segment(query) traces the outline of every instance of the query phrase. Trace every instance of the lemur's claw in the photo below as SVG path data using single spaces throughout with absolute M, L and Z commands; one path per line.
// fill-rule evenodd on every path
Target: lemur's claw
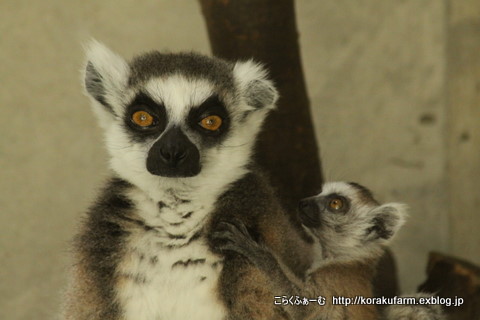
M 253 257 L 260 247 L 258 243 L 253 240 L 244 223 L 237 219 L 233 219 L 230 221 L 225 221 L 219 222 L 217 230 L 212 234 L 213 238 L 220 241 L 218 248 L 221 251 L 232 251 L 240 254 L 248 258 Z

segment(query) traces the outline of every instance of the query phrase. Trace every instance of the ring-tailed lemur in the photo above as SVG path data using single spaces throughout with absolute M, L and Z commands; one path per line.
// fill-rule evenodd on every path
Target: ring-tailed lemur
M 325 305 L 311 307 L 287 305 L 283 307 L 293 320 L 300 319 L 326 319 L 330 320 L 351 319 L 378 319 L 379 315 L 374 305 L 332 305 L 332 296 L 352 298 L 359 295 L 365 298 L 372 297 L 372 288 L 371 281 L 374 275 L 376 263 L 383 253 L 384 247 L 392 238 L 404 223 L 406 216 L 406 205 L 395 203 L 379 204 L 368 189 L 356 183 L 332 182 L 324 184 L 322 191 L 319 195 L 301 200 L 299 207 L 299 216 L 306 230 L 316 239 L 315 258 L 307 273 L 306 281 L 296 278 L 269 249 L 253 239 L 247 227 L 240 221 L 224 222 L 214 236 L 223 241 L 222 250 L 236 252 L 246 257 L 256 266 L 270 276 L 277 295 L 295 296 L 313 298 L 320 296 L 325 297 Z M 443 316 L 439 306 L 405 306 L 396 305 L 387 307 L 386 314 L 388 319 L 423 320 L 441 320 Z
M 280 206 L 271 188 L 252 162 L 251 156 L 257 135 L 266 116 L 276 103 L 277 92 L 262 66 L 251 61 L 233 63 L 193 53 L 166 54 L 152 52 L 138 56 L 129 63 L 98 42 L 92 41 L 88 47 L 85 71 L 85 87 L 104 133 L 113 176 L 84 218 L 74 244 L 74 263 L 63 315 L 64 319 L 81 320 L 232 319 L 279 319 L 278 311 L 270 302 L 271 292 L 266 290 L 269 279 L 242 257 L 217 250 L 218 241 L 210 236 L 221 221 L 239 219 L 300 275 L 311 263 L 309 238 L 300 226 L 291 223 L 292 219 Z

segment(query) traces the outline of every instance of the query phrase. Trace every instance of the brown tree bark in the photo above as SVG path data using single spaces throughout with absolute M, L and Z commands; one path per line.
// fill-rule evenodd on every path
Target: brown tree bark
M 259 140 L 257 151 L 257 161 L 265 169 L 283 202 L 289 208 L 296 207 L 299 199 L 317 193 L 320 189 L 322 181 L 321 166 L 315 136 L 301 63 L 293 0 L 200 0 L 207 27 L 213 55 L 230 60 L 248 59 L 252 58 L 266 65 L 280 93 L 278 108 L 268 119 Z
M 428 279 L 419 287 L 419 291 L 436 293 L 433 295 L 445 298 L 450 298 L 453 304 L 459 298 L 463 298 L 463 304 L 458 306 L 444 306 L 444 310 L 450 320 L 461 320 L 480 319 L 480 267 L 473 264 L 467 261 L 436 252 L 430 252 L 427 270 Z

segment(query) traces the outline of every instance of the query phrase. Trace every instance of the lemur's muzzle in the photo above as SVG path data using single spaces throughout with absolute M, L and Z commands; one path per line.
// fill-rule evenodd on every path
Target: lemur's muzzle
M 319 227 L 321 222 L 320 217 L 322 211 L 321 207 L 322 205 L 315 196 L 300 200 L 298 209 L 299 211 L 299 216 L 302 223 L 307 227 L 314 228 Z
M 179 128 L 173 127 L 163 134 L 161 138 L 156 142 L 154 144 L 149 151 L 147 159 L 147 169 L 151 174 L 168 177 L 191 177 L 197 175 L 200 171 L 201 167 L 199 162 L 200 157 L 198 149 Z

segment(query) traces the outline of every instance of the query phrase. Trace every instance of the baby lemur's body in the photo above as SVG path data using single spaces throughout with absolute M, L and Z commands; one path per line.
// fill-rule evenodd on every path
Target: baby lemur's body
M 319 195 L 300 201 L 299 215 L 304 227 L 315 240 L 315 245 L 313 251 L 314 259 L 304 279 L 298 279 L 278 256 L 267 247 L 252 238 L 249 229 L 239 220 L 221 223 L 220 229 L 215 234 L 215 238 L 223 241 L 221 246 L 222 250 L 235 252 L 243 256 L 269 276 L 273 290 L 277 296 L 296 296 L 308 298 L 324 297 L 321 305 L 312 302 L 308 306 L 298 305 L 287 305 L 282 307 L 292 320 L 372 320 L 376 319 L 399 320 L 446 320 L 440 305 L 420 304 L 420 300 L 429 295 L 425 293 L 415 293 L 408 296 L 415 299 L 415 303 L 410 305 L 397 304 L 385 306 L 381 315 L 377 310 L 375 305 L 362 303 L 360 298 L 355 305 L 355 296 L 366 298 L 372 297 L 372 279 L 375 273 L 375 267 L 382 254 L 384 246 L 390 242 L 405 221 L 406 215 L 406 205 L 395 203 L 379 204 L 368 189 L 356 183 L 335 182 L 324 184 L 322 191 Z M 351 299 L 349 305 L 342 304 L 342 297 Z M 337 297 L 337 304 L 333 304 L 333 297 Z
M 308 298 L 325 297 L 325 306 L 312 303 L 308 306 L 282 306 L 292 319 L 326 319 L 330 320 L 351 319 L 365 320 L 379 318 L 375 305 L 332 305 L 332 297 L 340 297 L 355 298 L 353 296 L 372 297 L 372 288 L 371 281 L 375 271 L 375 266 L 383 251 L 383 247 L 395 234 L 405 221 L 405 205 L 393 203 L 381 205 L 375 200 L 369 190 L 355 183 L 334 182 L 325 184 L 321 193 L 317 196 L 305 199 L 300 204 L 299 214 L 304 226 L 317 242 L 314 251 L 314 261 L 309 270 L 305 282 L 294 276 L 275 254 L 266 247 L 251 239 L 248 228 L 239 221 L 222 224 L 223 230 L 216 232 L 216 237 L 224 240 L 223 249 L 240 253 L 271 277 L 273 289 L 277 296 L 288 296 L 295 295 Z
M 262 66 L 250 61 L 233 63 L 192 53 L 168 54 L 153 52 L 139 56 L 129 63 L 101 44 L 93 41 L 88 49 L 85 77 L 85 87 L 105 135 L 113 176 L 84 218 L 74 244 L 71 284 L 67 292 L 63 318 L 70 320 L 165 320 L 282 319 L 286 314 L 273 305 L 268 283 L 270 279 L 242 256 L 218 250 L 219 241 L 210 236 L 221 221 L 240 220 L 297 274 L 303 274 L 311 263 L 311 240 L 298 223 L 281 208 L 271 188 L 251 160 L 252 150 L 264 119 L 275 103 L 278 95 Z

